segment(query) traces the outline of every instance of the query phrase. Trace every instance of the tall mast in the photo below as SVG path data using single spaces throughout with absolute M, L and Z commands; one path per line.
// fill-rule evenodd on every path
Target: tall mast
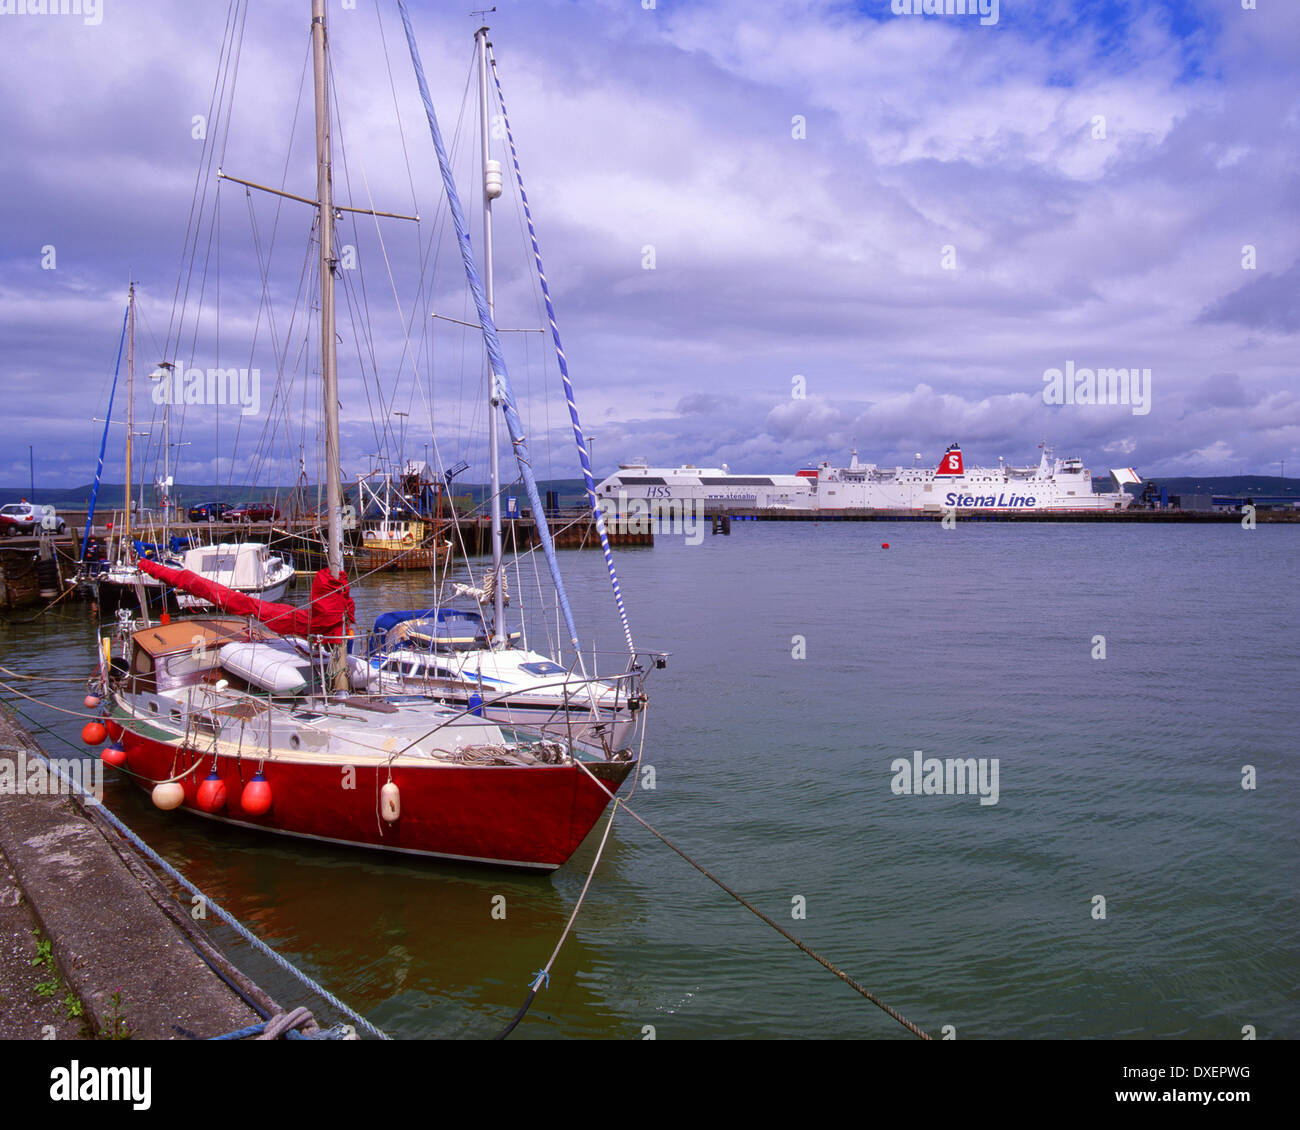
M 488 28 L 482 25 L 475 34 L 479 57 L 479 82 L 480 126 L 483 184 L 483 276 L 486 301 L 491 316 L 495 319 L 491 201 L 501 193 L 501 178 L 499 165 L 489 159 L 488 80 L 487 66 Z M 494 646 L 503 646 L 506 638 L 504 612 L 503 557 L 503 537 L 500 498 L 499 426 L 498 411 L 500 401 L 491 365 L 487 370 L 493 386 L 489 388 L 489 446 L 492 546 L 494 591 Z
M 131 543 L 132 529 L 132 482 L 132 451 L 134 428 L 134 345 L 135 310 L 134 285 L 132 281 L 129 288 L 127 358 L 127 397 L 125 463 L 125 499 L 124 546 L 129 547 Z
M 170 500 L 170 467 L 169 462 L 170 440 L 170 406 L 173 390 L 174 367 L 171 363 L 164 361 L 159 363 L 155 371 L 167 392 L 163 405 L 163 440 L 162 449 L 163 463 L 162 484 L 159 501 L 162 509 L 162 527 L 164 540 L 166 540 L 169 522 Z
M 340 576 L 343 572 L 341 513 L 341 467 L 335 313 L 334 209 L 332 199 L 331 145 L 326 50 L 325 0 L 312 0 L 312 41 L 315 102 L 319 219 L 319 249 L 321 360 L 323 384 L 327 529 L 327 565 L 331 575 Z M 330 672 L 335 690 L 347 690 L 346 644 L 340 641 L 334 645 Z
M 325 434 L 326 509 L 328 519 L 326 544 L 328 568 L 336 575 L 342 571 L 342 547 L 340 477 L 340 444 L 334 286 L 334 210 L 332 200 L 331 146 L 326 57 L 325 0 L 312 0 L 312 38 L 315 104 L 319 218 L 319 253 L 321 356 Z

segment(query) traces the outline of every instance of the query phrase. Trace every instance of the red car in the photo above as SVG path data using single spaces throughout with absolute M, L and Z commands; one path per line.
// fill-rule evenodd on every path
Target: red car
M 248 503 L 229 510 L 224 516 L 224 520 L 230 522 L 276 521 L 280 516 L 279 510 L 267 503 Z

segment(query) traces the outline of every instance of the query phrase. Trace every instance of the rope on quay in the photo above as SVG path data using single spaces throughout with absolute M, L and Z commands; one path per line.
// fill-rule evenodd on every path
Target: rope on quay
M 260 1023 L 210 1038 L 210 1041 L 235 1041 L 254 1037 L 259 1040 L 272 1040 L 281 1038 L 301 1040 L 340 1040 L 355 1039 L 355 1034 L 349 1034 L 343 1026 L 336 1026 L 315 1034 L 302 1034 L 295 1029 L 314 1020 L 311 1013 L 307 1008 L 299 1007 L 289 1012 L 282 1012 Z
M 389 1036 L 340 1000 L 306 973 L 299 969 L 250 931 L 222 906 L 201 891 L 156 852 L 102 803 L 96 803 L 94 807 L 100 815 L 147 858 L 190 894 L 203 900 L 204 905 L 253 947 L 359 1027 L 379 1039 L 388 1040 Z M 37 747 L 28 752 L 40 759 L 47 769 L 67 784 L 71 793 L 85 801 L 87 793 L 80 783 L 70 778 Z M 10 703 L 9 709 L 84 756 L 84 752 L 70 742 L 53 732 Z

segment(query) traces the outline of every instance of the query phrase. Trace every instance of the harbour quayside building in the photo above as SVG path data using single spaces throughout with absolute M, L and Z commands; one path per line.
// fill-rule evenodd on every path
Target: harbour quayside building
M 772 509 L 805 512 L 852 510 L 921 511 L 968 510 L 1023 511 L 1126 510 L 1134 498 L 1123 487 L 1143 481 L 1131 467 L 1111 470 L 1115 491 L 1094 492 L 1091 473 L 1078 458 L 1056 459 L 1046 446 L 1037 465 L 1014 467 L 1000 459 L 996 468 L 965 467 L 960 446 L 953 444 L 935 467 L 884 467 L 859 461 L 856 449 L 847 467 L 835 467 L 828 461 L 793 474 L 736 475 L 722 468 L 655 468 L 642 463 L 625 464 L 597 486 L 597 497 L 609 512 L 626 515 L 666 513 L 678 507 L 702 507 L 707 512 Z

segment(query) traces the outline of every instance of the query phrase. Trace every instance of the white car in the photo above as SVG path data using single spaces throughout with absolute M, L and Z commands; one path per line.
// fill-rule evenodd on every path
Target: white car
M 38 507 L 25 501 L 17 503 L 7 504 L 0 506 L 0 535 L 9 536 L 32 535 L 40 528 L 63 535 L 66 531 L 66 524 L 62 518 L 58 517 L 53 506 Z

